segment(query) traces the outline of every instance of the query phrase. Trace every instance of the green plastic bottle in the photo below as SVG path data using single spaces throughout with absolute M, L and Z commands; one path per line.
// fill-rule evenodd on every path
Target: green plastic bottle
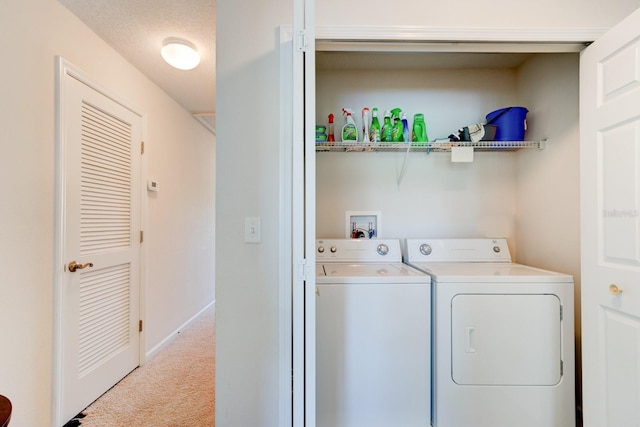
M 378 108 L 374 107 L 372 110 L 372 121 L 371 125 L 369 129 L 369 138 L 371 142 L 381 142 L 381 130 L 380 123 L 378 117 Z
M 403 125 L 401 121 L 401 114 L 402 110 L 399 108 L 395 108 L 391 110 L 391 120 L 393 124 L 392 129 L 392 142 L 403 142 Z
M 428 138 L 426 130 L 426 125 L 424 120 L 424 116 L 421 112 L 414 115 L 412 138 L 412 142 L 428 142 Z
M 391 142 L 392 140 L 392 128 L 390 112 L 387 109 L 384 114 L 384 120 L 382 129 L 381 134 L 381 141 L 386 142 Z

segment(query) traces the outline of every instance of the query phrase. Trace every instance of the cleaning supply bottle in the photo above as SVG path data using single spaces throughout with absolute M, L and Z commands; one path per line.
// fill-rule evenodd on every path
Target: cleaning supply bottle
M 358 134 L 357 129 L 355 122 L 353 118 L 353 110 L 346 108 L 342 108 L 343 114 L 346 118 L 346 124 L 342 128 L 341 136 L 343 142 L 356 142 Z
M 404 143 L 411 142 L 409 134 L 410 134 L 408 120 L 405 113 L 403 111 L 401 115 L 401 120 L 403 128 L 403 139 Z
M 327 133 L 328 131 L 327 142 L 331 143 L 335 142 L 334 129 L 334 113 L 333 115 L 332 113 L 328 115 L 328 128 Z
M 392 128 L 390 112 L 386 109 L 384 115 L 384 120 L 381 132 L 381 141 L 384 142 L 391 142 L 392 140 Z
M 401 112 L 401 108 L 395 108 L 391 110 L 391 120 L 393 124 L 392 129 L 392 142 L 403 142 L 403 128 L 400 116 Z
M 424 120 L 424 115 L 420 113 L 414 114 L 413 128 L 412 141 L 417 142 L 428 142 L 428 139 L 426 130 L 426 126 Z
M 378 117 L 378 108 L 374 107 L 372 110 L 372 120 L 369 132 L 370 133 L 369 138 L 371 142 L 380 142 L 381 138 L 381 132 L 380 123 Z
M 363 134 L 363 142 L 370 142 L 369 131 L 369 111 L 370 111 L 368 107 L 364 107 L 362 111 Z

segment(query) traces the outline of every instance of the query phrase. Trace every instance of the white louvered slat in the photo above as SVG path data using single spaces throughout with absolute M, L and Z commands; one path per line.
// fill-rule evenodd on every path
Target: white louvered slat
M 80 280 L 79 341 L 79 373 L 81 377 L 90 372 L 129 343 L 130 303 L 129 297 L 130 275 L 130 266 L 128 263 L 103 269 L 82 272 Z
M 129 247 L 131 243 L 130 221 L 131 217 L 131 126 L 87 103 L 82 105 L 81 183 L 80 230 L 80 250 L 83 255 Z

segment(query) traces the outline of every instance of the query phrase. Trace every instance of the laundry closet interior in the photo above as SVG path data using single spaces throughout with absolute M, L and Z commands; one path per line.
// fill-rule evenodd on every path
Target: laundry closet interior
M 328 114 L 334 114 L 335 144 L 316 142 L 316 239 L 350 238 L 350 213 L 376 215 L 376 237 L 398 239 L 425 238 L 506 238 L 513 261 L 570 275 L 574 278 L 576 357 L 575 370 L 580 373 L 580 311 L 579 90 L 580 46 L 477 45 L 471 44 L 466 48 L 456 45 L 442 45 L 354 43 L 316 43 L 315 70 L 315 124 L 328 126 Z M 509 106 L 521 106 L 528 109 L 523 147 L 506 148 L 483 141 L 474 149 L 472 161 L 456 162 L 446 144 L 433 144 L 434 149 L 397 142 L 389 149 L 367 148 L 367 143 L 346 149 L 341 146 L 341 129 L 345 122 L 341 109 L 351 109 L 359 132 L 358 141 L 363 139 L 362 110 L 377 108 L 381 124 L 385 111 L 399 108 L 407 115 L 410 130 L 415 113 L 424 114 L 428 141 L 445 140 L 464 126 L 485 122 L 487 114 Z M 580 377 L 577 373 L 575 389 L 580 390 Z M 580 406 L 579 391 L 575 401 Z
M 327 125 L 328 114 L 335 114 L 335 137 L 338 142 L 345 119 L 341 112 L 343 107 L 351 108 L 362 140 L 362 108 L 378 108 L 381 123 L 385 109 L 401 108 L 406 114 L 411 128 L 414 113 L 424 114 L 429 141 L 447 137 L 467 125 L 484 122 L 487 113 L 509 106 L 522 106 L 528 109 L 525 139 L 532 142 L 523 148 L 509 149 L 499 148 L 475 149 L 472 162 L 455 163 L 448 151 L 413 149 L 408 152 L 402 142 L 392 151 L 336 151 L 321 143 L 316 144 L 316 238 L 345 238 L 347 212 L 379 212 L 381 222 L 378 237 L 402 239 L 416 237 L 451 238 L 502 237 L 507 239 L 514 261 L 573 274 L 579 281 L 579 52 L 537 53 L 534 47 L 519 48 L 520 52 L 448 52 L 441 46 L 438 52 L 420 50 L 421 46 L 389 45 L 378 48 L 351 42 L 348 48 L 318 42 L 316 54 L 316 124 Z

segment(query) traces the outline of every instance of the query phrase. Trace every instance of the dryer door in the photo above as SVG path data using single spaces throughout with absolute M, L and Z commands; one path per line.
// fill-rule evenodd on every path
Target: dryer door
M 561 378 L 561 317 L 560 300 L 556 295 L 494 294 L 460 294 L 453 297 L 451 314 L 452 336 L 452 378 L 455 383 L 462 385 L 470 385 L 549 386 L 557 384 Z

